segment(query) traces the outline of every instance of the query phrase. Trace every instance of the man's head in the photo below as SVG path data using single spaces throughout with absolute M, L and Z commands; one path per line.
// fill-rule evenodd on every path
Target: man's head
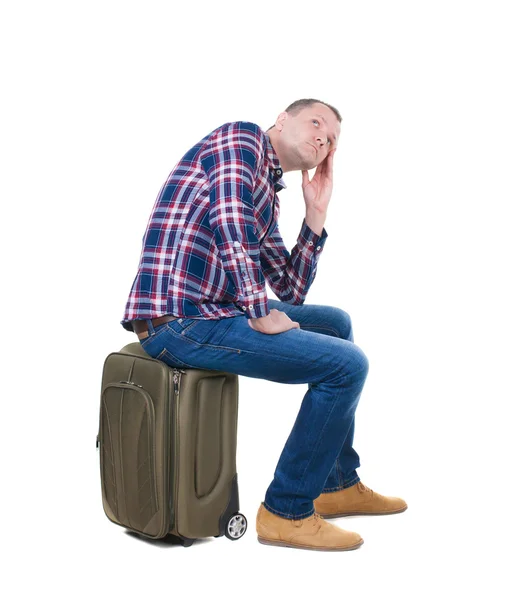
M 284 172 L 296 170 L 306 170 L 313 169 L 324 160 L 331 150 L 336 147 L 339 138 L 342 118 L 337 110 L 330 105 L 315 99 L 301 99 L 291 104 L 278 116 L 275 124 L 267 131 L 274 149 L 278 156 Z

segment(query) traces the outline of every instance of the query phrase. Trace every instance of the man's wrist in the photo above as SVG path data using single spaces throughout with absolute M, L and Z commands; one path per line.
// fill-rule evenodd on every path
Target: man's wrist
M 310 228 L 315 233 L 320 236 L 322 235 L 322 232 L 326 218 L 326 212 L 322 213 L 307 210 L 305 218 L 306 223 Z

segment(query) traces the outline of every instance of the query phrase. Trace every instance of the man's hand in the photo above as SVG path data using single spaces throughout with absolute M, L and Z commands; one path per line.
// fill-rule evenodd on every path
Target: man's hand
M 310 181 L 307 169 L 302 171 L 303 180 L 302 185 L 303 195 L 307 210 L 314 213 L 326 213 L 332 194 L 333 180 L 333 159 L 336 149 L 335 147 L 319 165 L 318 165 L 311 181 Z
M 300 328 L 299 323 L 291 320 L 286 313 L 285 313 L 276 309 L 271 309 L 270 313 L 264 317 L 247 319 L 249 326 L 256 331 L 266 334 L 277 334 L 293 328 Z

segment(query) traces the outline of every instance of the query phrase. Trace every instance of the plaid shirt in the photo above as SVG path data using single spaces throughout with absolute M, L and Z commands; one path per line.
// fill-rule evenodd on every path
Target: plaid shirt
M 278 230 L 279 202 L 276 192 L 284 188 L 281 165 L 268 136 L 256 124 L 241 121 L 227 123 L 211 132 L 187 152 L 173 170 L 159 192 L 142 241 L 142 250 L 137 274 L 132 285 L 121 324 L 127 331 L 133 331 L 130 320 L 151 319 L 169 314 L 179 317 L 217 319 L 244 315 L 248 318 L 262 317 L 269 313 L 265 281 L 281 301 L 298 305 L 303 303 L 316 274 L 317 263 L 327 237 L 326 229 L 319 237 L 304 221 L 295 246 L 290 253 L 286 248 Z

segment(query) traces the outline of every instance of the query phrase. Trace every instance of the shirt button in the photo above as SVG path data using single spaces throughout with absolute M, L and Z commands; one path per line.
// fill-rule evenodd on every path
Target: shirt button
M 276 172 L 277 175 L 280 176 L 282 175 L 282 171 L 281 169 L 277 169 Z
M 253 309 L 253 305 L 249 305 L 248 309 Z
M 309 245 L 312 246 L 313 244 L 312 240 L 311 242 L 310 240 Z
M 320 250 L 321 248 L 321 246 L 317 246 L 316 250 Z

